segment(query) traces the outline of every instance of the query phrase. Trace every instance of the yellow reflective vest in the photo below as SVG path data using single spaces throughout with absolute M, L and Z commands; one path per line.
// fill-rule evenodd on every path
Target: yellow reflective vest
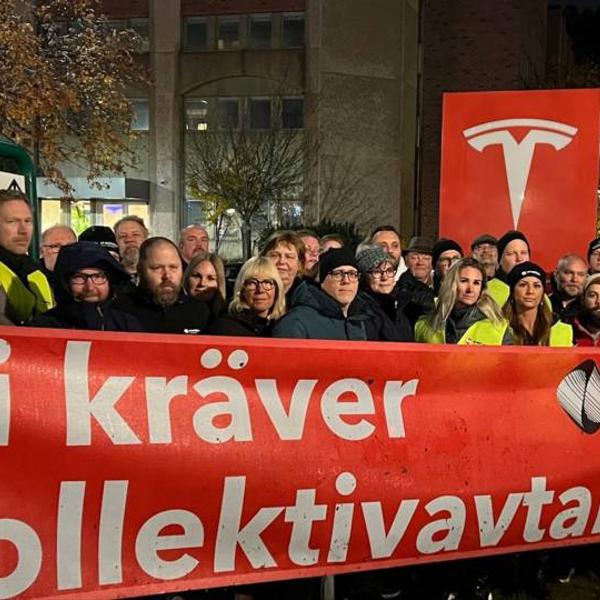
M 504 321 L 496 324 L 486 318 L 472 325 L 461 339 L 459 344 L 476 345 L 502 345 L 506 333 L 508 328 L 508 321 Z M 549 346 L 554 347 L 566 347 L 573 346 L 573 331 L 572 326 L 559 321 L 551 327 L 550 335 Z
M 0 284 L 7 294 L 7 316 L 16 323 L 23 323 L 33 316 L 41 314 L 54 306 L 54 300 L 52 290 L 46 276 L 39 270 L 35 270 L 27 275 L 28 286 L 24 284 L 18 276 L 4 263 L 0 262 Z

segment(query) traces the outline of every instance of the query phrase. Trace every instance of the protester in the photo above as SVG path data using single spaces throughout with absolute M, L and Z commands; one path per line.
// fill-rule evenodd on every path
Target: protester
M 0 190 L 0 284 L 6 295 L 5 318 L 15 324 L 23 324 L 33 317 L 43 313 L 54 305 L 53 293 L 47 278 L 37 265 L 27 254 L 33 234 L 33 215 L 26 196 L 22 192 L 11 190 Z
M 268 258 L 276 266 L 283 284 L 286 296 L 286 305 L 290 307 L 290 301 L 297 287 L 300 283 L 304 273 L 305 263 L 305 248 L 304 244 L 298 235 L 292 231 L 277 231 L 268 238 L 261 252 L 261 256 Z
M 513 267 L 530 259 L 530 248 L 528 240 L 522 232 L 513 230 L 507 232 L 498 240 L 497 247 L 497 252 L 499 259 L 499 265 L 495 275 L 488 283 L 488 292 L 501 308 L 506 303 L 510 292 L 508 284 L 508 277 Z
M 183 276 L 182 259 L 178 248 L 172 241 L 162 237 L 153 237 L 144 241 L 140 248 L 138 266 L 139 285 L 132 292 L 119 296 L 119 308 L 137 316 L 146 331 L 157 333 L 178 333 L 197 334 L 203 332 L 208 322 L 209 310 L 205 303 L 189 297 L 183 293 Z
M 43 327 L 111 331 L 144 331 L 143 327 L 135 316 L 114 308 L 114 287 L 117 283 L 128 280 L 128 275 L 106 248 L 89 241 L 82 241 L 62 247 L 57 258 L 55 271 L 57 282 L 60 287 L 57 291 L 57 306 L 32 320 L 31 325 L 38 327 Z
M 587 258 L 588 258 L 589 272 L 590 274 L 594 274 L 600 272 L 600 237 L 597 237 L 589 243 Z
M 149 233 L 147 228 L 142 218 L 134 215 L 129 215 L 120 219 L 114 226 L 114 230 L 118 245 L 121 259 L 121 263 L 126 271 L 134 282 L 137 276 L 137 265 L 139 257 L 139 251 L 142 244 L 148 237 Z
M 596 273 L 588 277 L 584 286 L 580 309 L 573 322 L 574 338 L 576 346 L 600 346 L 600 273 Z
M 395 292 L 400 303 L 404 308 L 405 313 L 413 327 L 419 317 L 431 311 L 434 307 L 435 296 L 432 287 L 431 267 L 432 257 L 432 245 L 428 240 L 417 235 L 411 239 L 407 248 L 403 252 L 408 270 L 398 279 Z
M 498 267 L 498 250 L 497 246 L 498 240 L 493 236 L 489 234 L 483 234 L 474 239 L 471 245 L 472 256 L 483 265 L 486 276 L 489 279 L 494 278 Z
M 236 279 L 234 290 L 233 299 L 229 306 L 229 313 L 220 317 L 208 327 L 207 333 L 213 335 L 252 336 L 259 337 L 268 337 L 275 322 L 285 314 L 285 295 L 282 281 L 276 268 L 270 260 L 264 257 L 255 257 L 248 260 L 242 267 Z
M 53 273 L 59 251 L 65 245 L 77 242 L 77 235 L 71 227 L 64 225 L 55 225 L 45 230 L 41 235 L 40 252 L 40 259 L 41 268 L 44 272 L 47 278 L 50 279 L 49 274 Z
M 320 254 L 322 254 L 328 250 L 332 248 L 341 248 L 345 246 L 345 242 L 344 238 L 340 235 L 335 233 L 331 233 L 325 235 L 320 238 Z
M 402 244 L 400 234 L 393 225 L 385 225 L 375 228 L 367 243 L 378 245 L 384 248 L 385 251 L 392 256 L 398 266 L 397 270 L 396 281 L 407 270 L 402 251 Z
M 573 330 L 571 326 L 560 321 L 554 322 L 551 308 L 544 298 L 544 286 L 547 275 L 541 267 L 526 260 L 512 268 L 508 277 L 509 297 L 503 308 L 504 322 L 497 324 L 487 319 L 478 322 L 470 328 L 463 342 L 469 344 L 477 344 L 500 345 L 504 344 L 554 346 L 573 346 Z
M 400 303 L 394 292 L 395 285 L 396 263 L 392 256 L 386 252 L 382 246 L 376 245 L 360 245 L 357 249 L 356 257 L 357 265 L 361 274 L 359 296 L 375 311 L 381 310 L 396 328 L 399 341 L 413 342 L 413 333 L 412 326 L 404 313 L 404 308 Z
M 215 318 L 221 315 L 226 307 L 226 290 L 225 271 L 223 261 L 218 255 L 203 251 L 199 251 L 191 260 L 184 273 L 184 288 L 188 295 L 207 304 L 211 318 Z
M 305 281 L 298 287 L 292 308 L 273 328 L 273 337 L 317 339 L 350 340 L 382 340 L 397 341 L 397 334 L 394 327 L 388 327 L 389 321 L 382 318 L 382 314 L 372 311 L 362 298 L 357 298 L 359 273 L 356 259 L 348 248 L 330 250 L 321 256 L 319 264 L 319 275 L 320 287 Z
M 314 279 L 318 271 L 317 266 L 319 260 L 320 252 L 319 240 L 317 234 L 311 230 L 305 229 L 297 232 L 304 244 L 305 248 L 305 260 L 304 277 L 307 278 Z
M 199 252 L 209 252 L 209 237 L 206 229 L 202 225 L 196 224 L 191 224 L 181 230 L 179 242 L 179 247 L 184 260 L 186 264 L 190 262 L 193 257 Z
M 553 282 L 556 290 L 549 297 L 551 305 L 555 318 L 567 323 L 572 323 L 580 307 L 580 302 L 587 274 L 587 263 L 582 257 L 575 255 L 565 255 L 558 260 Z
M 461 259 L 452 266 L 445 276 L 441 285 L 437 303 L 435 309 L 427 315 L 420 318 L 415 327 L 415 338 L 416 342 L 437 343 L 465 343 L 467 332 L 472 325 L 486 318 L 495 325 L 500 325 L 503 320 L 500 308 L 486 292 L 486 280 L 485 273 L 481 264 L 472 257 Z
M 432 250 L 432 263 L 434 271 L 433 288 L 435 297 L 439 292 L 440 286 L 446 274 L 452 265 L 463 257 L 463 251 L 461 246 L 454 240 L 442 238 L 435 243 Z

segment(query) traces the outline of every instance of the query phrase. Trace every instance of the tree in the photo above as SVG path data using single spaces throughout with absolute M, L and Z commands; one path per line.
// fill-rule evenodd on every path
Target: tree
M 302 194 L 306 163 L 314 154 L 314 148 L 308 148 L 304 131 L 296 129 L 285 129 L 278 125 L 270 129 L 252 130 L 242 123 L 238 128 L 231 126 L 187 133 L 186 171 L 187 187 L 191 195 L 201 201 L 209 221 L 215 223 L 233 209 L 241 219 L 243 255 L 245 259 L 251 256 L 252 221 L 260 214 L 265 215 L 268 223 L 271 219 L 270 213 L 287 201 L 295 200 Z
M 60 168 L 60 162 L 71 161 L 86 169 L 90 182 L 107 173 L 121 173 L 134 162 L 134 153 L 131 147 L 133 113 L 132 106 L 125 93 L 127 88 L 144 85 L 148 79 L 136 60 L 135 51 L 140 39 L 131 31 L 116 31 L 108 27 L 106 19 L 100 14 L 98 0 L 40 0 L 36 3 L 18 3 L 14 0 L 2 0 L 0 7 L 0 135 L 27 146 L 34 150 L 34 158 L 44 175 L 67 194 L 71 189 Z

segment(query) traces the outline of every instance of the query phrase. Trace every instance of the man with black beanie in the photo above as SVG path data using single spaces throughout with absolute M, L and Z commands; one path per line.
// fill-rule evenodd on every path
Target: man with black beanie
M 359 271 L 354 254 L 347 248 L 329 249 L 321 255 L 319 263 L 319 275 L 320 287 L 304 282 L 299 285 L 294 296 L 294 307 L 274 326 L 273 337 L 289 338 L 348 340 L 380 340 L 399 341 L 395 329 L 385 315 L 376 311 L 357 295 L 358 291 Z
M 463 257 L 463 251 L 461 246 L 454 240 L 442 238 L 434 244 L 432 252 L 432 263 L 434 270 L 434 283 L 433 287 L 435 296 L 439 294 L 439 289 L 444 277 L 452 265 Z
M 510 230 L 503 235 L 497 242 L 499 265 L 495 277 L 488 282 L 487 292 L 497 302 L 500 307 L 504 305 L 509 296 L 510 292 L 508 284 L 508 277 L 513 268 L 518 264 L 529 261 L 530 257 L 530 248 L 529 243 L 526 237 L 522 232 L 514 230 Z
M 587 255 L 588 262 L 589 268 L 589 274 L 592 275 L 596 273 L 600 273 L 600 237 L 595 238 L 597 239 L 592 240 L 589 244 Z

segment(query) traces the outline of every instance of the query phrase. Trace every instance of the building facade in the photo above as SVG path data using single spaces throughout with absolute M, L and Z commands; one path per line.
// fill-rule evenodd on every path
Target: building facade
M 181 226 L 204 220 L 203 204 L 190 193 L 186 175 L 190 139 L 223 124 L 261 131 L 275 126 L 297 130 L 310 140 L 311 156 L 307 158 L 305 181 L 287 215 L 309 224 L 326 219 L 355 222 L 365 233 L 376 224 L 387 223 L 400 227 L 407 237 L 413 231 L 419 51 L 419 0 L 373 0 L 369 3 L 340 0 L 141 0 L 104 0 L 103 8 L 114 27 L 132 27 L 145 39 L 139 57 L 148 66 L 154 84 L 147 90 L 130 90 L 136 110 L 138 164 L 123 178 L 108 179 L 110 187 L 101 191 L 88 187 L 83 170 L 65 164 L 65 171 L 76 189 L 76 204 L 59 199 L 56 189 L 40 184 L 44 227 L 54 222 L 110 224 L 125 214 L 139 214 L 148 219 L 153 234 L 173 236 Z M 232 257 L 237 246 L 233 244 L 224 252 Z

